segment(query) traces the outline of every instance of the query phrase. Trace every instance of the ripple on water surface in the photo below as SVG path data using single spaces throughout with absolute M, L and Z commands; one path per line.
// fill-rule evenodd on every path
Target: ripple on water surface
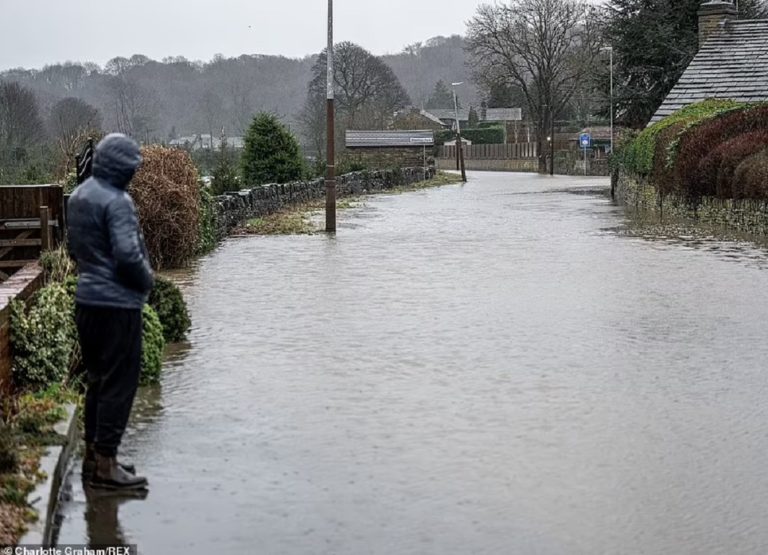
M 533 553 L 759 553 L 768 543 L 768 485 L 765 426 L 768 284 L 761 251 L 734 245 L 705 248 L 651 241 L 614 231 L 624 223 L 622 212 L 593 190 L 605 181 L 502 174 L 473 174 L 469 184 L 401 195 L 366 198 L 363 206 L 343 214 L 338 236 L 260 237 L 230 240 L 191 271 L 184 285 L 195 324 L 187 344 L 172 354 L 161 387 L 143 392 L 125 448 L 152 480 L 149 498 L 121 506 L 118 518 L 95 518 L 78 487 L 66 508 L 61 543 L 77 543 L 96 531 L 140 544 L 143 553 L 251 553 L 362 553 L 400 554 Z

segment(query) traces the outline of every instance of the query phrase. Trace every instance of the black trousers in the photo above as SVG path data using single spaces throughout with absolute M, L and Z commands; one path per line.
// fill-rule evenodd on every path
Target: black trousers
M 142 310 L 94 307 L 77 304 L 76 309 L 76 321 L 84 363 L 87 373 L 87 388 L 85 406 L 85 442 L 93 443 L 96 451 L 105 456 L 115 456 L 126 428 L 139 382 L 142 350 Z

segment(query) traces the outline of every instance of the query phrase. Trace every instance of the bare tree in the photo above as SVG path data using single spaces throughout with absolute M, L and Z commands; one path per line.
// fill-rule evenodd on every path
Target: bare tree
M 349 42 L 336 45 L 334 55 L 335 59 L 334 78 L 336 89 L 337 117 L 339 137 L 343 136 L 345 130 L 351 128 L 383 129 L 386 124 L 396 111 L 410 103 L 409 96 L 390 67 L 380 59 L 361 47 Z M 325 142 L 323 135 L 326 86 L 326 72 L 327 54 L 324 50 L 318 58 L 313 68 L 313 78 L 309 85 L 307 101 L 299 119 L 303 126 L 307 137 L 320 154 L 323 150 Z
M 222 101 L 220 96 L 211 88 L 205 92 L 199 102 L 199 109 L 200 113 L 203 117 L 204 122 L 210 138 L 209 148 L 213 151 L 213 140 L 215 131 L 221 131 L 224 110 Z
M 546 171 L 546 155 L 542 138 L 547 136 L 553 119 L 568 106 L 581 81 L 591 73 L 599 52 L 600 43 L 593 8 L 581 0 L 511 0 L 509 4 L 482 5 L 468 25 L 467 47 L 474 65 L 476 79 L 480 84 L 506 82 L 519 87 L 525 98 L 537 132 L 540 171 Z
M 0 82 L 0 148 L 6 152 L 13 150 L 23 150 L 38 144 L 45 136 L 43 121 L 40 117 L 36 98 L 33 92 L 15 82 Z
M 81 99 L 69 97 L 60 101 L 52 107 L 49 123 L 49 129 L 56 142 L 58 148 L 61 153 L 65 167 L 69 167 L 72 161 L 83 145 L 87 138 L 99 135 L 102 129 L 102 119 L 98 110 Z

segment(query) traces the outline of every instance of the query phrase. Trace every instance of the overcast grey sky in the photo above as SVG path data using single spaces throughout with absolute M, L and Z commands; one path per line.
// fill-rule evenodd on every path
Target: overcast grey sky
M 47 64 L 68 61 L 92 61 L 102 65 L 113 57 L 140 53 L 155 59 L 181 55 L 193 60 L 210 60 L 217 52 L 231 57 L 243 54 L 281 54 L 295 58 L 320 51 L 326 43 L 325 24 L 327 0 L 120 0 L 0 0 L 0 70 L 15 67 L 39 68 Z M 466 22 L 484 0 L 335 0 L 337 41 L 348 40 L 358 43 L 376 54 L 399 52 L 405 45 L 440 35 L 463 34 Z

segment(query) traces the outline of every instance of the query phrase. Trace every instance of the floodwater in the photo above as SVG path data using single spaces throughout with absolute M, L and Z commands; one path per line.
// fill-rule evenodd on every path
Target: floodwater
M 194 322 L 188 343 L 170 354 L 161 387 L 142 391 L 123 452 L 150 478 L 151 490 L 145 500 L 87 497 L 75 472 L 70 480 L 71 497 L 63 506 L 59 543 L 137 543 L 141 554 L 382 554 L 755 554 L 768 552 L 768 255 L 746 244 L 679 238 L 652 239 L 627 232 L 624 214 L 605 197 L 606 180 L 475 173 L 468 184 L 397 195 L 366 198 L 364 206 L 344 213 L 338 236 L 255 237 L 229 240 L 182 279 Z

